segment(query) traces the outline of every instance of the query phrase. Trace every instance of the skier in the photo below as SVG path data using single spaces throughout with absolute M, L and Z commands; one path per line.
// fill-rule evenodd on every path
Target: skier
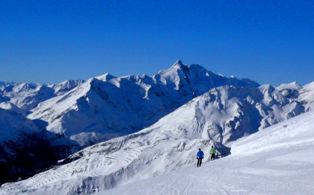
M 214 160 L 215 158 L 216 151 L 213 145 L 212 144 L 210 151 L 211 160 Z
M 197 159 L 197 167 L 200 167 L 202 163 L 202 159 L 204 158 L 204 154 L 202 150 L 199 148 L 199 150 L 196 155 Z

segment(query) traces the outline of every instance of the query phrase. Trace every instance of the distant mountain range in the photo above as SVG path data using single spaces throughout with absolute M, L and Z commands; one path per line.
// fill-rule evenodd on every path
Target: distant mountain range
M 199 65 L 186 66 L 179 59 L 167 70 L 162 71 L 152 76 L 143 75 L 139 76 L 114 77 L 108 73 L 85 81 L 67 81 L 54 85 L 47 85 L 23 83 L 1 83 L 0 87 L 1 101 L 12 105 L 10 109 L 23 113 L 30 119 L 39 119 L 48 122 L 47 130 L 69 137 L 82 145 L 87 145 L 114 137 L 129 134 L 151 125 L 167 114 L 173 111 L 193 98 L 203 94 L 213 88 L 226 85 L 230 85 L 238 87 L 258 87 L 259 83 L 246 79 L 240 79 L 218 75 L 205 69 Z

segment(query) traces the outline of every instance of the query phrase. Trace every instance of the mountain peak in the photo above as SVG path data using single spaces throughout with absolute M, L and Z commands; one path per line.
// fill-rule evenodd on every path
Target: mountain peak
M 183 61 L 182 63 L 181 59 L 177 59 L 172 66 L 178 66 L 179 67 L 184 66 Z
M 117 78 L 109 73 L 105 73 L 105 74 L 97 76 L 95 78 L 102 81 L 106 81 L 110 80 L 114 78 Z
M 296 89 L 294 90 L 299 89 L 301 88 L 301 85 L 295 81 L 293 82 L 280 84 L 277 88 L 280 90 L 289 89 Z

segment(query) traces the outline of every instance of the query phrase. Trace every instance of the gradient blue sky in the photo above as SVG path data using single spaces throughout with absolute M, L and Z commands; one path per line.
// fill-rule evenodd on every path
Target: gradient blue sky
M 178 57 L 186 64 L 196 63 L 200 64 L 213 72 L 250 78 L 261 83 L 278 84 L 284 82 L 297 81 L 303 84 L 314 80 L 314 0 L 167 0 L 69 0 L 0 0 L 0 80 L 8 81 L 57 82 L 68 79 L 84 79 L 107 72 L 119 76 L 129 74 L 151 74 L 161 69 L 168 68 Z

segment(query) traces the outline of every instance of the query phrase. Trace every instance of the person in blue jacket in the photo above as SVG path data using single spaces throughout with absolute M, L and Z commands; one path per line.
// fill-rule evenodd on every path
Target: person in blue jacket
M 204 158 L 204 153 L 203 152 L 199 147 L 199 150 L 196 155 L 197 161 L 197 167 L 200 167 L 202 163 L 202 159 Z

